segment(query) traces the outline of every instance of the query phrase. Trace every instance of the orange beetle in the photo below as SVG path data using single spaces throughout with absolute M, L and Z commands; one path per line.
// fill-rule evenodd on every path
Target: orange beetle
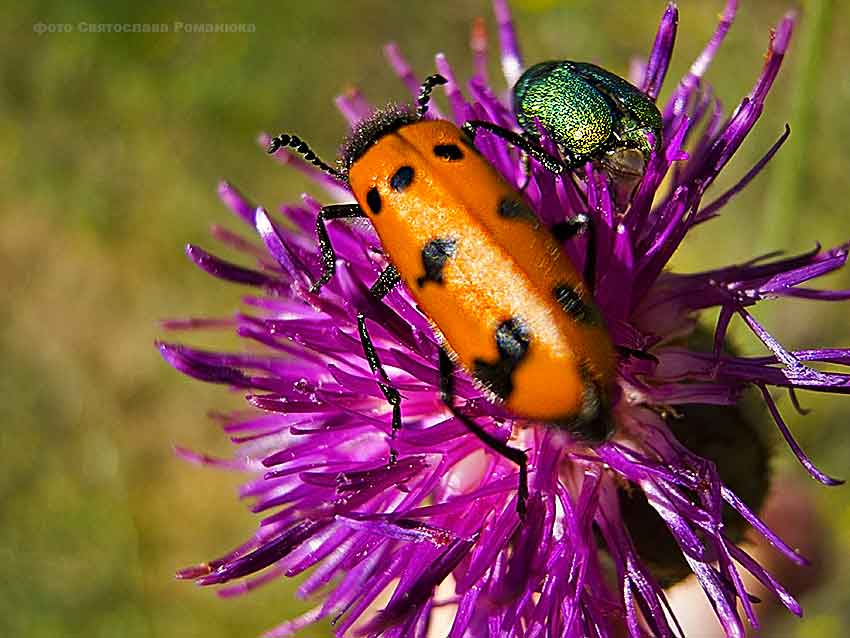
M 422 119 L 433 87 L 446 81 L 438 74 L 425 79 L 415 112 L 397 107 L 381 111 L 359 125 L 342 150 L 343 172 L 320 161 L 301 139 L 285 134 L 271 141 L 270 154 L 288 145 L 326 172 L 348 183 L 358 203 L 326 206 L 317 217 L 317 230 L 325 271 L 312 290 L 318 290 L 334 275 L 335 259 L 324 222 L 340 218 L 369 217 L 392 264 L 381 275 L 370 291 L 380 299 L 402 280 L 424 313 L 430 318 L 441 344 L 440 371 L 442 398 L 450 410 L 483 442 L 520 466 L 518 510 L 523 515 L 527 493 L 527 459 L 525 453 L 495 438 L 453 406 L 452 364 L 460 365 L 494 400 L 501 401 L 515 415 L 570 431 L 590 443 L 604 440 L 610 433 L 609 392 L 616 366 L 615 350 L 587 288 L 550 230 L 542 225 L 520 195 L 476 151 L 469 136 L 448 121 Z M 370 367 L 386 382 L 379 385 L 393 408 L 393 435 L 401 427 L 400 396 L 391 386 L 368 335 L 363 315 L 358 316 L 359 333 Z M 569 226 L 575 232 L 585 219 Z

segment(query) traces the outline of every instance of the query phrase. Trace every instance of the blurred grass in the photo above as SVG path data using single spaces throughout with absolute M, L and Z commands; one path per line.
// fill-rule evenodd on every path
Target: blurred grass
M 485 0 L 440 3 L 344 2 L 209 4 L 205 9 L 190 3 L 107 4 L 79 1 L 8 3 L 0 9 L 4 45 L 0 66 L 0 177 L 4 199 L 0 222 L 0 376 L 3 467 L 0 473 L 0 636 L 253 636 L 306 606 L 292 600 L 293 583 L 279 582 L 246 597 L 225 601 L 172 578 L 176 568 L 217 555 L 241 541 L 257 522 L 234 497 L 239 477 L 187 466 L 171 454 L 175 443 L 223 455 L 230 447 L 204 411 L 238 405 L 239 398 L 181 377 L 163 364 L 153 347 L 159 317 L 232 314 L 240 291 L 201 274 L 181 254 L 186 241 L 209 245 L 206 228 L 214 222 L 237 227 L 215 197 L 215 183 L 225 176 L 266 207 L 293 198 L 307 186 L 295 173 L 279 170 L 254 144 L 258 131 L 285 129 L 301 132 L 325 156 L 331 156 L 346 127 L 331 98 L 353 82 L 375 103 L 407 98 L 384 62 L 379 48 L 388 40 L 399 41 L 420 76 L 433 69 L 432 53 L 444 50 L 463 77 L 469 70 L 466 42 L 473 17 L 491 14 Z M 731 184 L 759 157 L 791 117 L 792 136 L 784 152 L 795 159 L 781 171 L 769 168 L 718 220 L 698 231 L 676 260 L 682 268 L 712 267 L 767 250 L 760 230 L 774 223 L 771 192 L 789 192 L 780 202 L 796 215 L 791 248 L 806 249 L 818 239 L 829 245 L 846 239 L 850 80 L 845 68 L 850 48 L 850 14 L 846 3 L 834 3 L 831 18 L 817 34 L 822 56 L 816 76 L 802 77 L 794 45 L 757 129 L 716 188 Z M 647 53 L 663 3 L 610 0 L 601 13 L 591 1 L 516 0 L 516 12 L 527 61 L 561 57 L 592 60 L 625 74 L 630 56 Z M 809 489 L 828 523 L 834 564 L 823 587 L 804 600 L 810 622 L 785 622 L 780 635 L 832 636 L 836 626 L 850 626 L 850 545 L 847 489 Z M 787 8 L 782 2 L 747 2 L 708 78 L 729 107 L 747 92 L 760 67 L 769 29 Z M 787 417 L 814 458 L 833 473 L 848 471 L 847 401 L 805 396 L 815 415 Z M 848 344 L 847 305 L 783 304 L 780 336 L 788 346 Z M 186 34 L 33 33 L 34 23 L 167 23 L 254 23 L 256 33 Z M 708 38 L 722 4 L 717 2 L 682 2 L 679 42 L 664 97 Z M 807 482 L 784 448 L 778 445 L 777 470 Z M 760 347 L 738 330 L 741 347 L 757 353 Z M 793 117 L 807 117 L 800 137 Z M 798 188 L 786 188 L 789 174 L 798 176 Z M 846 273 L 829 281 L 847 287 Z

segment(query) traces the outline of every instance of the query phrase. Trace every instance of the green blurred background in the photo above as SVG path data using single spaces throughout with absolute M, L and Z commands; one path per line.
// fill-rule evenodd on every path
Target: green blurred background
M 45 636 L 254 636 L 306 606 L 292 600 L 292 583 L 282 581 L 244 598 L 221 601 L 210 591 L 173 580 L 174 569 L 217 555 L 244 539 L 257 522 L 234 497 L 240 477 L 184 464 L 171 451 L 175 443 L 225 456 L 230 447 L 205 410 L 238 406 L 240 398 L 185 378 L 164 365 L 153 347 L 160 317 L 232 314 L 241 290 L 200 273 L 182 254 L 186 241 L 211 246 L 206 230 L 214 223 L 240 228 L 214 196 L 217 180 L 227 177 L 267 208 L 296 197 L 307 185 L 298 175 L 275 166 L 254 143 L 258 131 L 296 130 L 329 157 L 347 129 L 331 98 L 354 83 L 375 103 L 408 98 L 382 58 L 381 45 L 398 40 L 420 76 L 433 70 L 433 53 L 444 50 L 462 78 L 470 72 L 469 27 L 475 16 L 486 16 L 492 41 L 496 36 L 487 0 L 404 3 L 373 0 L 247 3 L 101 3 L 78 1 L 8 3 L 1 8 L 0 175 L 3 204 L 0 222 L 0 439 L 3 453 L 0 474 L 0 636 Z M 790 122 L 794 133 L 775 163 L 713 223 L 697 231 L 677 258 L 681 268 L 717 266 L 777 247 L 807 249 L 818 239 L 829 246 L 847 238 L 850 113 L 850 8 L 847 3 L 814 1 L 803 5 L 801 26 L 760 124 L 718 185 L 728 185 L 748 168 Z M 560 2 L 515 0 L 514 7 L 527 61 L 561 57 L 591 60 L 625 74 L 630 56 L 647 54 L 664 3 L 626 0 Z M 850 623 L 850 501 L 847 488 L 820 489 L 777 445 L 776 470 L 798 484 L 823 517 L 828 568 L 821 572 L 822 585 L 803 598 L 808 622 L 783 622 L 771 636 L 833 636 Z M 749 89 L 761 66 L 769 29 L 789 6 L 784 1 L 747 1 L 708 77 L 730 107 Z M 814 414 L 802 419 L 783 402 L 784 413 L 813 457 L 827 470 L 848 477 L 850 399 L 805 396 Z M 783 313 L 760 314 L 789 347 L 850 344 L 847 304 L 783 303 Z M 663 99 L 711 34 L 722 2 L 682 1 L 679 41 Z M 79 32 L 78 23 L 175 23 L 254 23 L 255 33 L 96 34 Z M 75 25 L 72 33 L 35 34 L 35 23 Z M 219 346 L 228 339 L 212 335 L 190 335 L 189 339 Z M 738 329 L 735 335 L 745 352 L 761 350 Z M 825 283 L 850 287 L 846 272 Z

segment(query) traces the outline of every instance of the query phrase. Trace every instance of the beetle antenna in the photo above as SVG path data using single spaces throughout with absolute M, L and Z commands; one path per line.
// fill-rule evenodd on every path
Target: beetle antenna
M 272 155 L 276 153 L 280 148 L 289 147 L 293 149 L 307 161 L 317 167 L 323 172 L 342 181 L 346 181 L 346 176 L 344 173 L 322 161 L 311 149 L 308 144 L 295 135 L 281 134 L 270 141 L 267 152 Z
M 439 85 L 443 85 L 447 83 L 447 79 L 439 74 L 434 74 L 427 77 L 423 82 L 420 88 L 420 92 L 417 101 L 416 115 L 419 120 L 426 114 L 430 100 L 431 93 L 434 87 Z

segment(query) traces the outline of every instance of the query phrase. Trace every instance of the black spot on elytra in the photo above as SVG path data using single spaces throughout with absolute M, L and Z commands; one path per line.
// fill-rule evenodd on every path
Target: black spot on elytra
M 531 337 L 529 330 L 520 318 L 511 318 L 501 323 L 494 334 L 499 357 L 494 363 L 479 358 L 474 360 L 473 376 L 490 391 L 503 400 L 507 399 L 513 391 L 513 375 L 516 368 L 526 357 Z
M 382 201 L 379 193 L 376 187 L 371 187 L 367 193 L 366 200 L 367 204 L 372 212 L 372 213 L 377 214 L 380 212 L 382 205 Z
M 457 145 L 453 144 L 441 144 L 434 147 L 434 154 L 438 157 L 450 161 L 455 161 L 463 159 L 463 153 Z
M 591 324 L 595 325 L 600 323 L 600 319 L 598 311 L 592 303 L 585 302 L 577 290 L 568 284 L 559 284 L 553 290 L 553 295 L 555 299 L 566 313 L 577 322 Z
M 535 226 L 539 225 L 538 219 L 527 205 L 520 200 L 510 197 L 506 197 L 499 202 L 498 211 L 499 216 L 506 219 L 518 219 L 532 222 Z
M 412 183 L 414 175 L 414 171 L 412 167 L 408 166 L 401 166 L 395 173 L 389 182 L 394 191 L 400 192 L 404 190 Z
M 442 271 L 445 263 L 456 254 L 456 240 L 451 238 L 437 238 L 428 242 L 422 249 L 421 254 L 425 275 L 418 277 L 417 282 L 418 287 L 421 288 L 429 281 L 439 284 L 443 284 L 443 278 Z

